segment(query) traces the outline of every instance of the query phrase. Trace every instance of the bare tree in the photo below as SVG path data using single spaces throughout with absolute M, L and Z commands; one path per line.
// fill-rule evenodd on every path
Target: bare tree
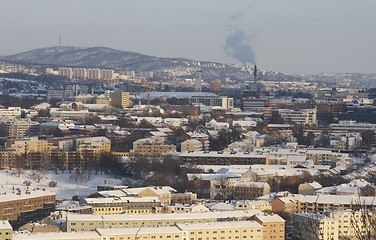
M 20 154 L 22 155 L 16 155 L 15 158 L 14 166 L 16 170 L 17 174 L 17 177 L 20 177 L 21 173 L 25 170 L 26 166 L 26 155 L 24 154 Z
M 354 230 L 355 235 L 356 239 L 361 240 L 375 240 L 376 238 L 376 214 L 375 209 L 369 207 L 366 203 L 364 199 L 363 202 L 359 194 L 359 197 L 354 206 L 352 212 L 351 222 L 351 226 Z M 370 205 L 373 206 L 373 204 Z
M 229 182 L 229 181 L 226 176 L 223 176 L 223 175 L 215 179 L 213 187 L 215 188 L 213 190 L 215 195 L 214 198 L 216 198 L 220 197 L 224 202 L 230 198 L 231 192 L 228 186 Z
M 291 239 L 295 240 L 299 240 L 303 239 L 308 240 L 315 240 L 322 239 L 324 238 L 323 223 L 324 216 L 321 214 L 309 214 L 301 213 L 299 214 L 294 214 L 293 217 L 292 223 L 293 229 Z
M 43 170 L 35 170 L 37 171 L 33 171 L 32 175 L 33 179 L 37 181 L 39 183 L 45 176 L 47 172 Z

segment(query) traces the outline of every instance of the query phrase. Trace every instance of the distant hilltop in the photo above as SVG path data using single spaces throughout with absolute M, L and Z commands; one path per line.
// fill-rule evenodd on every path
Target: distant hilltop
M 93 47 L 87 48 L 81 47 L 60 46 L 56 47 L 52 47 L 36 49 L 25 52 L 7 56 L 0 57 L 1 60 L 12 63 L 21 64 L 25 66 L 41 69 L 48 67 L 56 68 L 61 67 L 74 67 L 91 68 L 112 69 L 119 72 L 126 70 L 139 71 L 172 72 L 171 76 L 194 77 L 199 70 L 202 74 L 202 77 L 206 80 L 224 79 L 228 78 L 235 79 L 244 79 L 244 66 L 237 64 L 227 64 L 215 62 L 191 60 L 184 58 L 164 58 L 127 51 L 123 51 L 104 47 Z M 259 73 L 259 79 L 286 81 L 300 81 L 299 77 L 294 76 L 271 71 L 261 71 Z M 248 66 L 252 69 L 253 66 Z
M 188 68 L 186 67 L 199 68 L 203 65 L 223 65 L 223 64 L 189 60 L 190 59 L 176 58 L 164 58 L 149 56 L 134 52 L 124 51 L 103 47 L 94 47 L 86 48 L 80 47 L 60 46 L 58 47 L 52 47 L 36 49 L 21 53 L 2 57 L 4 61 L 26 64 L 33 64 L 49 66 L 57 66 L 105 68 L 117 70 L 153 71 L 157 71 L 161 69 Z

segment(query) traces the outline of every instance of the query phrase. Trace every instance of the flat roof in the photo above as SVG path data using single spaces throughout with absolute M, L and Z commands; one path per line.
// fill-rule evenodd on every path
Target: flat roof
M 138 220 L 142 221 L 153 220 L 165 220 L 186 219 L 204 219 L 219 218 L 250 217 L 262 212 L 259 210 L 234 210 L 236 211 L 220 212 L 215 212 L 193 213 L 180 213 L 148 214 L 125 214 L 103 215 L 81 214 L 67 214 L 67 221 L 128 221 L 132 221 Z
M 91 231 L 87 232 L 61 232 L 57 233 L 53 232 L 45 233 L 14 233 L 13 236 L 13 240 L 57 240 L 76 239 L 85 239 L 92 240 L 96 239 L 100 240 L 102 239 L 100 235 L 97 232 Z

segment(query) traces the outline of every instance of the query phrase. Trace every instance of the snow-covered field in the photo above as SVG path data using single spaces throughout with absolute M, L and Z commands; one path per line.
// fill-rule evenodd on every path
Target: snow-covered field
M 57 174 L 53 171 L 49 171 L 42 174 L 41 177 L 40 182 L 37 181 L 37 178 L 33 171 L 24 171 L 18 178 L 16 171 L 8 170 L 0 170 L 0 185 L 10 187 L 27 186 L 23 183 L 26 181 L 30 181 L 31 183 L 30 188 L 44 188 L 49 191 L 56 193 L 56 199 L 71 199 L 75 195 L 82 196 L 86 196 L 96 191 L 96 187 L 99 185 L 103 186 L 120 185 L 122 184 L 122 180 L 113 178 L 103 174 L 102 176 L 99 172 L 97 176 L 94 172 L 89 176 L 79 178 L 74 176 L 74 170 L 70 173 L 66 169 L 62 174 L 62 171 L 58 171 Z M 52 181 L 58 182 L 57 183 L 56 187 L 49 187 L 49 183 Z M 75 179 L 77 179 L 78 179 L 77 184 Z

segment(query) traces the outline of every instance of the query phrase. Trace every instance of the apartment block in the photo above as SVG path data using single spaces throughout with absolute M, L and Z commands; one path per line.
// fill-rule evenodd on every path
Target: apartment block
M 26 136 L 32 136 L 37 134 L 39 129 L 39 123 L 37 122 L 32 121 L 28 119 L 11 119 L 11 120 L 3 122 L 0 124 L 0 128 L 3 133 L 7 136 L 13 138 L 22 138 Z
M 79 79 L 83 80 L 87 79 L 87 70 L 84 68 L 74 68 L 73 70 L 73 74 L 72 78 L 75 79 Z
M 268 240 L 276 239 L 283 240 L 285 239 L 285 220 L 278 215 L 276 214 L 271 215 L 265 214 L 256 214 L 252 219 L 259 223 L 263 226 L 263 239 Z
M 74 232 L 53 233 L 26 234 L 16 233 L 14 239 L 31 240 L 84 240 L 126 240 L 135 239 L 152 240 L 156 239 L 187 240 L 201 240 L 205 239 L 218 240 L 241 239 L 249 239 L 260 240 L 265 239 L 263 235 L 263 226 L 255 221 L 246 221 L 234 222 L 230 221 L 220 223 L 216 222 L 195 224 L 196 223 L 176 224 L 174 226 L 162 227 L 122 228 L 113 229 L 101 228 L 91 232 Z
M 317 110 L 315 109 L 302 109 L 298 110 L 286 109 L 279 109 L 278 112 L 284 120 L 285 122 L 302 124 L 303 125 L 317 125 L 317 116 L 316 114 Z
M 70 79 L 74 78 L 73 77 L 73 69 L 71 68 L 59 68 L 58 71 L 58 75 L 61 76 L 66 77 Z
M 160 212 L 162 208 L 161 207 L 161 202 L 158 197 L 113 197 L 109 198 L 84 198 L 80 203 L 84 205 L 88 205 L 92 207 L 93 214 L 119 214 L 123 213 L 134 214 L 146 214 Z
M 98 228 L 109 228 L 113 229 L 124 228 L 143 228 L 154 227 L 152 228 L 170 227 L 176 224 L 197 223 L 199 224 L 211 222 L 245 221 L 261 211 L 254 210 L 250 211 L 239 211 L 217 212 L 191 213 L 158 214 L 128 214 L 106 215 L 87 215 L 83 214 L 79 215 L 73 215 L 71 214 L 67 215 L 67 231 L 69 232 L 92 231 Z
M 151 155 L 160 154 L 168 152 L 176 152 L 176 146 L 172 144 L 169 144 L 165 143 L 165 139 L 160 137 L 149 137 L 151 138 L 146 138 L 137 140 L 133 142 L 133 152 L 136 153 L 146 155 Z
M 86 70 L 87 72 L 87 79 L 92 80 L 100 80 L 101 76 L 101 70 L 99 69 L 90 69 L 92 68 Z
M 9 119 L 20 118 L 22 113 L 21 107 L 9 107 L 5 109 L 0 109 L 0 116 L 2 119 L 7 118 Z
M 118 108 L 127 108 L 131 107 L 131 102 L 129 98 L 129 92 L 111 92 L 110 95 L 110 102 L 111 106 Z
M 55 204 L 55 194 L 47 191 L 34 189 L 20 188 L 15 188 L 1 187 L 2 195 L 0 199 L 0 220 L 7 220 L 18 223 L 25 223 L 30 221 L 34 221 L 39 218 L 48 216 L 50 212 L 54 210 Z
M 371 209 L 376 208 L 376 197 L 370 197 L 342 195 L 308 195 L 300 197 L 297 202 L 297 212 L 318 213 L 326 211 L 335 211 L 353 209 L 358 209 L 360 203 L 364 204 L 366 208 Z
M 110 69 L 104 69 L 106 70 L 101 70 L 101 80 L 112 80 L 114 77 L 114 70 Z

